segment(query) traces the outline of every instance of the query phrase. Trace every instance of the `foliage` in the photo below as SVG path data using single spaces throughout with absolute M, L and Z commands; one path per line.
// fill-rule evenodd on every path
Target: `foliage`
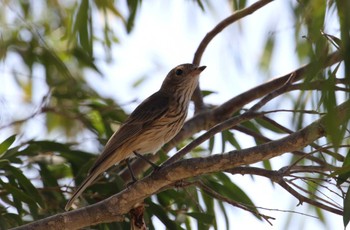
M 126 119 L 127 114 L 115 100 L 105 97 L 86 81 L 86 72 L 90 71 L 103 76 L 96 62 L 96 46 L 104 47 L 104 62 L 110 63 L 112 47 L 119 42 L 118 34 L 107 18 L 112 16 L 123 25 L 128 33 L 132 32 L 138 13 L 142 8 L 142 0 L 127 0 L 123 14 L 116 1 L 87 0 L 62 2 L 51 1 L 2 1 L 0 24 L 1 41 L 0 58 L 5 62 L 15 57 L 16 63 L 8 67 L 23 97 L 18 100 L 22 107 L 40 107 L 36 112 L 25 117 L 13 116 L 9 122 L 1 125 L 2 129 L 10 129 L 16 135 L 11 135 L 0 144 L 0 229 L 6 229 L 44 218 L 62 212 L 71 188 L 67 181 L 74 178 L 74 184 L 79 184 L 85 177 L 96 157 L 95 153 L 81 150 L 78 137 L 87 133 L 97 140 L 97 148 L 101 149 L 118 125 Z M 285 181 L 298 188 L 297 179 L 305 182 L 304 191 L 307 198 L 321 200 L 317 192 L 328 185 L 328 180 L 336 180 L 337 185 L 333 187 L 344 201 L 344 225 L 348 224 L 350 217 L 350 201 L 348 188 L 349 168 L 348 122 L 339 124 L 334 107 L 349 98 L 349 78 L 350 60 L 348 55 L 350 48 L 350 16 L 345 10 L 350 8 L 345 1 L 319 1 L 288 2 L 294 21 L 294 38 L 297 57 L 301 63 L 311 62 L 303 80 L 294 84 L 292 88 L 283 92 L 283 100 L 293 102 L 290 119 L 293 127 L 278 123 L 272 118 L 284 112 L 280 107 L 271 108 L 252 118 L 222 131 L 220 136 L 212 136 L 207 145 L 199 145 L 190 153 L 195 157 L 213 152 L 214 145 L 221 145 L 222 152 L 227 152 L 227 148 L 241 150 L 244 146 L 236 134 L 243 133 L 252 137 L 257 145 L 269 142 L 271 133 L 277 136 L 287 135 L 326 114 L 330 115 L 326 127 L 327 139 L 311 143 L 311 150 L 301 149 L 290 158 L 290 167 L 316 165 L 328 169 L 312 177 L 309 171 L 293 171 Z M 260 214 L 252 200 L 227 173 L 217 172 L 187 181 L 188 185 L 175 189 L 165 190 L 146 199 L 145 219 L 149 229 L 156 229 L 152 221 L 154 216 L 170 229 L 190 229 L 196 225 L 196 229 L 218 229 L 218 215 L 223 215 L 229 229 L 227 202 L 252 213 L 255 217 L 269 221 L 269 217 Z M 82 206 L 98 202 L 124 188 L 124 163 L 112 169 L 82 194 Z M 43 132 L 49 136 L 54 133 L 59 133 L 65 137 L 59 140 L 47 138 L 26 138 L 28 123 L 40 116 L 45 122 Z M 266 44 L 260 58 L 261 72 L 268 72 L 271 64 L 276 43 L 275 36 L 266 37 Z M 44 79 L 48 91 L 39 103 L 34 100 L 33 92 L 39 74 Z M 324 63 L 331 52 L 339 50 L 343 55 L 344 64 L 325 68 Z M 337 19 L 341 32 L 337 36 L 323 31 L 329 20 L 328 14 Z M 96 225 L 95 229 L 130 229 L 130 223 L 125 221 Z M 197 0 L 193 7 L 199 7 L 204 11 L 203 16 L 209 14 L 210 2 Z M 233 11 L 247 7 L 247 1 L 243 0 L 230 1 Z M 227 118 L 238 117 L 247 111 L 248 103 L 242 106 Z M 268 158 L 260 166 L 266 173 L 274 170 Z M 311 206 L 323 221 L 324 211 L 319 205 Z M 102 29 L 96 26 L 97 18 L 103 18 Z M 178 146 L 184 146 L 189 140 L 181 140 Z M 264 175 L 252 170 L 249 175 Z M 341 211 L 342 207 L 330 204 L 333 208 Z M 213 121 L 212 126 L 224 121 Z M 210 95 L 207 90 L 202 95 Z M 243 170 L 232 174 L 240 173 L 245 174 Z M 198 136 L 193 134 L 191 140 Z

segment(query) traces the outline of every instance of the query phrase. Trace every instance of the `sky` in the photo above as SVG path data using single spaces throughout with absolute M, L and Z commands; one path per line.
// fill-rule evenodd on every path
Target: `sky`
M 230 7 L 227 0 L 210 1 L 210 8 L 205 12 L 201 11 L 194 1 L 173 1 L 149 0 L 143 1 L 135 23 L 135 27 L 131 33 L 127 34 L 123 25 L 112 17 L 110 19 L 120 39 L 120 44 L 114 45 L 112 51 L 113 59 L 112 63 L 106 63 L 103 48 L 98 46 L 94 48 L 99 67 L 102 71 L 103 78 L 90 70 L 86 72 L 87 81 L 103 95 L 113 98 L 131 112 L 143 99 L 159 89 L 161 83 L 168 71 L 179 64 L 191 62 L 195 51 L 202 38 L 220 21 L 231 14 Z M 226 29 L 210 43 L 202 58 L 201 64 L 207 67 L 201 76 L 200 83 L 202 90 L 209 90 L 216 93 L 205 98 L 205 102 L 211 104 L 220 104 L 240 93 L 245 91 L 259 84 L 294 70 L 302 65 L 295 57 L 295 48 L 292 43 L 294 35 L 292 20 L 288 6 L 293 1 L 274 1 L 259 11 Z M 314 215 L 305 207 L 295 208 L 299 202 L 277 186 L 272 187 L 270 181 L 257 177 L 253 180 L 248 176 L 236 176 L 232 178 L 250 197 L 256 205 L 276 211 L 261 211 L 276 218 L 271 227 L 267 222 L 259 221 L 249 213 L 227 205 L 230 212 L 231 229 L 264 229 L 268 230 L 293 229 L 343 229 L 342 218 L 330 213 L 326 213 L 326 218 L 330 221 L 328 226 L 324 227 L 317 219 L 300 214 L 291 214 L 283 210 L 292 210 L 306 214 Z M 267 36 L 276 36 L 277 42 L 271 65 L 268 72 L 259 71 L 259 58 L 263 52 L 263 46 Z M 38 92 L 35 97 L 39 101 L 47 91 L 43 82 L 37 81 Z M 286 164 L 283 156 L 272 160 L 274 169 L 278 169 Z M 7 88 L 14 89 L 15 84 L 9 78 L 0 87 L 0 91 L 4 92 Z M 251 138 L 242 135 L 242 147 L 248 147 L 254 145 Z M 105 20 L 101 17 L 96 21 L 94 26 L 98 26 Z M 136 87 L 131 86 L 141 78 L 145 80 Z M 289 217 L 293 218 L 288 227 L 284 226 Z M 41 130 L 33 131 L 32 136 L 37 137 Z M 126 9 L 123 2 L 119 0 L 120 7 Z M 17 90 L 11 90 L 8 94 L 15 95 Z M 217 153 L 221 148 L 217 146 Z

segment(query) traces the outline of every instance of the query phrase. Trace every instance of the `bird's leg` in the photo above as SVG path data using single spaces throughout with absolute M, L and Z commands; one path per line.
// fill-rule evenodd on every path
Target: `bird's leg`
M 144 156 L 140 154 L 135 151 L 132 153 L 136 154 L 134 155 L 145 161 L 153 167 L 154 171 L 158 171 L 161 167 L 154 163 Z
M 134 173 L 130 164 L 130 158 L 128 158 L 126 159 L 127 165 L 127 166 L 131 175 L 133 181 L 130 183 L 133 183 L 137 181 L 137 179 L 134 174 Z

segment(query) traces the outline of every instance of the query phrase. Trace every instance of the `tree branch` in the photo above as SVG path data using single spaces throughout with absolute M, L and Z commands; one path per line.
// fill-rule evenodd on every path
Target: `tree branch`
M 274 220 L 275 218 L 259 213 L 261 212 L 256 211 L 251 207 L 249 207 L 234 200 L 228 198 L 215 191 L 203 183 L 202 182 L 198 182 L 196 186 L 200 188 L 204 191 L 209 195 L 212 197 L 216 198 L 215 199 L 223 201 L 231 205 L 239 208 L 249 212 L 264 219 L 265 220 L 272 226 L 272 224 L 270 221 L 270 219 Z
M 292 82 L 300 80 L 306 77 L 305 73 L 307 73 L 315 63 L 310 63 L 292 72 L 277 78 L 266 83 L 253 88 L 232 98 L 221 105 L 213 109 L 200 112 L 186 122 L 180 132 L 166 145 L 161 150 L 166 153 L 176 146 L 182 141 L 189 138 L 200 131 L 209 129 L 215 125 L 226 120 L 232 116 L 232 114 L 238 111 L 245 105 L 265 95 L 270 93 L 286 84 L 289 78 L 293 75 Z M 323 69 L 343 60 L 339 50 L 327 56 L 323 65 Z M 145 171 L 145 167 L 150 167 L 142 161 L 137 161 L 134 163 L 135 167 L 134 173 L 137 175 Z M 125 181 L 129 180 L 130 176 L 128 172 L 124 171 L 121 176 Z M 242 121 L 231 121 L 233 125 L 243 121 L 248 117 L 241 117 Z M 159 156 L 156 154 L 150 157 L 154 161 L 158 160 Z M 198 139 L 197 144 L 206 140 L 199 141 Z M 210 134 L 208 134 L 210 138 Z
M 236 126 L 232 129 L 234 129 L 241 132 L 246 134 L 247 135 L 254 137 L 254 138 L 266 143 L 272 141 L 272 139 L 270 139 L 264 136 L 259 133 L 254 132 L 254 131 L 242 126 Z M 330 166 L 328 163 L 323 160 L 318 158 L 299 150 L 295 151 L 292 151 L 293 154 L 303 157 L 321 165 L 325 165 Z
M 288 167 L 284 167 L 279 170 L 275 171 L 269 170 L 253 167 L 238 167 L 231 169 L 225 171 L 234 174 L 242 174 L 257 175 L 262 176 L 268 178 L 279 185 L 292 195 L 299 200 L 299 204 L 305 202 L 307 203 L 336 214 L 340 215 L 344 214 L 342 210 L 328 206 L 316 200 L 314 200 L 304 196 L 295 190 L 288 184 L 284 178 L 285 177 L 289 176 L 293 173 L 308 172 L 317 173 L 331 170 L 327 168 L 311 166 L 304 167 L 296 166 L 296 171 L 292 168 Z M 327 203 L 334 205 L 320 198 L 318 198 Z M 296 186 L 295 184 L 292 185 Z
M 239 110 L 245 105 L 275 90 L 285 84 L 290 76 L 294 73 L 293 83 L 306 77 L 306 73 L 311 69 L 314 63 L 310 63 L 292 72 L 280 77 L 274 79 L 266 83 L 253 88 L 240 94 L 227 101 L 221 105 L 211 110 L 207 110 L 197 114 L 186 122 L 182 129 L 168 145 L 164 149 L 165 152 L 167 152 L 183 140 L 187 139 L 199 131 L 206 130 L 219 123 L 229 118 L 233 114 Z M 326 68 L 330 66 L 343 60 L 343 58 L 338 50 L 328 56 L 323 64 L 323 68 Z
M 196 65 L 199 65 L 203 54 L 206 48 L 212 39 L 228 26 L 242 18 L 253 13 L 267 4 L 273 1 L 274 0 L 261 0 L 244 9 L 236 11 L 235 13 L 230 16 L 226 18 L 218 24 L 209 32 L 208 32 L 199 45 L 195 53 L 194 58 L 192 63 Z M 204 109 L 204 105 L 202 95 L 200 90 L 200 86 L 198 85 L 192 97 L 193 102 L 194 100 L 196 113 L 203 110 Z
M 181 160 L 166 166 L 141 180 L 131 185 L 124 190 L 113 196 L 98 203 L 76 210 L 60 214 L 29 224 L 16 228 L 17 229 L 38 229 L 75 229 L 103 222 L 118 221 L 123 221 L 123 215 L 127 213 L 139 203 L 141 203 L 145 198 L 157 193 L 167 186 L 174 184 L 178 181 L 205 174 L 228 170 L 239 166 L 256 163 L 265 160 L 284 154 L 284 153 L 298 150 L 306 146 L 326 134 L 324 128 L 329 115 L 325 115 L 321 119 L 317 120 L 304 128 L 278 140 L 238 151 L 232 151 L 222 154 L 217 154 L 210 156 Z M 350 110 L 350 101 L 347 101 L 335 108 L 336 116 L 340 124 L 346 120 Z

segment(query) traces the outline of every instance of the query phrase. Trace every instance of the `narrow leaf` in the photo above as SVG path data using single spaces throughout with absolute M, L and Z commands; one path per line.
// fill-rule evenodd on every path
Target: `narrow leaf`
M 23 175 L 22 171 L 12 166 L 9 166 L 7 172 L 12 174 L 16 180 L 17 180 L 19 185 L 24 189 L 23 191 L 43 207 L 44 204 L 42 198 L 39 193 L 38 191 L 26 176 Z
M 343 205 L 344 209 L 343 216 L 343 223 L 345 228 L 348 224 L 350 220 L 350 188 L 348 188 L 348 190 L 344 199 L 344 203 Z
M 0 158 L 1 158 L 3 153 L 12 145 L 16 138 L 16 135 L 13 135 L 9 137 L 4 141 L 0 144 Z
M 185 214 L 194 218 L 199 222 L 203 222 L 201 223 L 206 224 L 211 225 L 212 224 L 214 220 L 214 216 L 206 213 L 192 212 L 190 213 L 185 213 Z

